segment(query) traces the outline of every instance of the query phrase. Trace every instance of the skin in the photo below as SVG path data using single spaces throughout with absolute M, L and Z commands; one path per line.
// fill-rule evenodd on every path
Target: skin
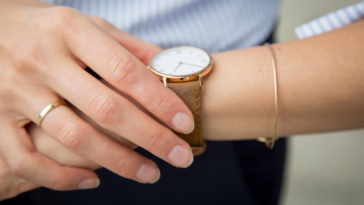
M 278 88 L 278 119 L 277 136 L 285 136 L 300 134 L 326 132 L 363 128 L 364 123 L 364 60 L 363 56 L 364 50 L 364 21 L 360 21 L 343 28 L 310 38 L 272 45 L 276 61 Z M 202 94 L 202 103 L 204 126 L 204 138 L 210 140 L 231 140 L 254 139 L 262 136 L 267 137 L 272 136 L 274 115 L 274 88 L 273 67 L 269 50 L 265 45 L 251 48 L 218 53 L 213 55 L 215 65 L 213 70 L 205 79 L 205 88 Z M 242 76 L 237 78 L 232 76 Z
M 334 31 L 302 40 L 298 40 L 272 45 L 277 63 L 279 102 L 278 136 L 285 136 L 299 134 L 323 132 L 362 128 L 364 119 L 364 78 L 363 59 L 364 48 L 361 44 L 364 40 L 364 20 Z M 202 94 L 202 101 L 204 128 L 204 138 L 208 140 L 239 140 L 252 139 L 262 136 L 271 136 L 274 110 L 274 96 L 272 64 L 269 51 L 265 46 L 250 48 L 218 53 L 212 55 L 215 64 L 212 72 L 204 80 L 205 85 Z M 27 127 L 37 151 L 62 165 L 96 169 L 100 166 L 69 151 L 45 132 L 33 124 Z M 22 192 L 33 189 L 40 186 L 15 176 L 4 167 L 0 175 L 0 181 L 7 179 L 9 185 L 0 187 L 1 198 L 12 197 Z M 75 110 L 77 114 L 84 118 L 86 116 L 80 111 Z M 102 132 L 112 135 L 108 130 L 103 129 Z M 94 122 L 89 122 L 96 127 L 101 128 Z M 230 76 L 242 76 L 242 78 L 234 78 Z M 108 87 L 112 86 L 103 81 Z
M 79 155 L 75 154 L 65 147 L 46 132 L 38 127 L 33 123 L 29 123 L 25 128 L 36 151 L 37 152 L 47 158 L 65 167 L 76 167 L 89 170 L 95 170 L 103 167 Z M 21 178 L 17 176 L 13 173 L 2 159 L 0 159 L 0 201 L 14 197 L 20 194 L 40 187 L 40 185 Z M 116 141 L 131 149 L 133 149 L 138 146 L 115 133 L 102 127 L 81 111 L 72 105 L 68 105 L 79 117 L 83 119 L 92 126 L 104 134 L 118 140 Z M 130 100 L 142 110 L 147 113 L 149 112 L 134 100 L 119 91 L 103 80 L 100 81 L 104 84 Z
M 284 136 L 298 134 L 323 132 L 362 128 L 364 119 L 364 110 L 363 106 L 364 96 L 364 59 L 362 55 L 364 51 L 364 21 L 360 21 L 340 29 L 310 38 L 272 45 L 277 62 L 278 94 L 279 111 L 278 116 L 278 136 Z M 273 74 L 271 58 L 268 48 L 261 46 L 250 48 L 212 54 L 215 63 L 212 72 L 204 78 L 205 88 L 202 94 L 202 101 L 204 128 L 204 138 L 208 140 L 237 140 L 252 139 L 262 136 L 270 137 L 272 133 L 274 110 L 274 99 Z M 41 154 L 48 159 L 65 167 L 79 167 L 87 169 L 95 169 L 103 165 L 83 157 L 69 147 L 65 148 L 63 143 L 49 133 L 47 129 L 42 130 L 31 124 L 26 127 L 30 136 L 33 152 Z M 2 170 L 0 180 L 9 179 L 7 187 L 0 187 L 0 193 L 12 193 L 7 195 L 3 194 L 1 198 L 8 198 L 23 192 L 39 186 L 34 180 L 26 181 L 22 179 L 10 169 L 6 162 L 1 162 Z M 109 128 L 95 121 L 93 129 L 103 133 Z M 121 136 L 112 136 L 112 133 L 105 133 L 122 143 Z M 86 117 L 90 115 L 80 108 L 81 111 L 76 113 L 84 112 Z M 103 82 L 110 87 L 114 84 Z M 57 108 L 52 113 L 62 109 Z M 119 88 L 112 88 L 117 90 L 121 93 Z M 131 148 L 136 145 L 130 144 Z M 242 76 L 238 78 L 232 76 Z M 104 130 L 99 130 L 100 126 Z M 56 154 L 52 151 L 57 150 Z M 105 156 L 109 153 L 105 152 Z
M 73 9 L 66 7 L 57 7 L 53 5 L 31 0 L 0 0 L 0 7 L 0 134 L 0 157 L 14 175 L 46 187 L 57 190 L 67 190 L 93 188 L 98 186 L 99 182 L 97 175 L 90 170 L 61 165 L 38 152 L 27 134 L 25 126 L 36 121 L 39 114 L 47 105 L 59 99 L 65 99 L 102 127 L 118 135 L 108 136 L 81 118 L 67 106 L 58 107 L 45 116 L 41 125 L 43 130 L 70 151 L 110 170 L 121 176 L 143 183 L 154 183 L 159 177 L 159 170 L 155 163 L 135 152 L 126 145 L 119 143 L 121 136 L 133 143 L 144 148 L 172 165 L 179 167 L 188 167 L 193 161 L 191 148 L 186 142 L 176 136 L 168 127 L 182 133 L 189 133 L 194 126 L 192 114 L 185 104 L 148 71 L 145 65 L 153 55 L 161 50 L 158 46 L 144 42 L 118 30 L 110 24 L 99 18 L 87 16 Z M 124 94 L 124 97 L 82 70 L 89 66 L 118 91 Z M 125 97 L 127 96 L 140 104 L 153 115 L 154 119 L 141 110 Z

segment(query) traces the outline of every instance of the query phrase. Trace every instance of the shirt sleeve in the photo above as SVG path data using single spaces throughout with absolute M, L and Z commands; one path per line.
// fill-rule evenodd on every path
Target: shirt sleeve
M 347 25 L 364 18 L 364 1 L 360 2 L 360 3 L 346 7 L 336 11 L 323 16 L 319 18 L 304 24 L 296 28 L 295 27 L 295 32 L 299 39 L 310 37 L 316 35 L 337 29 Z

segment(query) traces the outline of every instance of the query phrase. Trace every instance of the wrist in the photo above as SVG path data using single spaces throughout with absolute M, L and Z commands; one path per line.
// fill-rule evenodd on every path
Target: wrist
M 202 95 L 202 102 L 204 126 L 204 138 L 211 140 L 224 140 L 253 139 L 264 136 L 265 137 L 271 136 L 273 131 L 274 111 L 274 86 L 272 64 L 269 51 L 264 47 L 255 47 L 253 48 L 243 49 L 214 54 L 212 56 L 214 60 L 215 66 L 211 74 L 205 78 L 205 90 Z

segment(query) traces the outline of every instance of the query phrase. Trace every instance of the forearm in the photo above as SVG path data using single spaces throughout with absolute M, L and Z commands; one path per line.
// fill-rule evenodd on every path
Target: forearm
M 277 65 L 278 95 L 279 110 L 278 115 L 278 135 L 283 136 L 296 134 L 322 132 L 360 128 L 364 126 L 364 20 L 341 29 L 311 38 L 273 45 Z M 252 48 L 238 50 L 215 54 L 213 56 L 215 65 L 213 71 L 206 77 L 202 100 L 204 127 L 204 138 L 216 140 L 229 139 L 250 139 L 262 136 L 271 136 L 273 131 L 274 109 L 274 83 L 272 63 L 268 48 L 260 46 Z

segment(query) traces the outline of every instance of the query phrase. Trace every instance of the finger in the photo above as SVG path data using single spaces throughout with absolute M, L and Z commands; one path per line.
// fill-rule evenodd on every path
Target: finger
M 48 77 L 46 80 L 50 87 L 68 100 L 83 112 L 92 118 L 97 123 L 105 128 L 114 132 L 121 136 L 146 149 L 155 155 L 175 166 L 182 167 L 186 167 L 190 165 L 193 160 L 192 152 L 190 147 L 185 141 L 178 137 L 171 131 L 154 120 L 135 106 L 129 101 L 106 86 L 96 79 L 89 75 L 83 70 L 79 68 L 75 62 L 68 59 L 55 59 L 51 69 L 57 72 L 57 75 Z M 40 112 L 41 108 L 33 108 Z M 31 94 L 27 100 L 32 100 Z M 85 151 L 90 148 L 84 147 Z M 85 140 L 89 139 L 86 136 Z
M 44 156 L 63 166 L 67 166 L 83 168 L 93 170 L 95 170 L 102 167 L 101 166 L 83 157 L 73 153 L 66 148 L 60 143 L 47 133 L 43 130 L 41 128 L 37 127 L 35 123 L 31 123 L 26 126 L 26 130 L 30 137 L 37 151 Z
M 143 183 L 152 183 L 159 179 L 159 170 L 156 164 L 152 161 L 144 157 L 130 149 L 121 145 L 92 126 L 84 121 L 69 108 L 66 106 L 58 106 L 46 114 L 41 125 L 42 129 L 56 139 L 63 146 L 70 150 L 72 152 L 96 163 L 124 177 Z M 23 110 L 24 114 L 34 121 L 37 115 L 36 113 L 40 113 L 44 107 L 46 107 L 49 102 L 53 102 L 58 98 L 49 94 L 43 93 L 38 93 L 38 98 L 35 100 L 29 97 L 35 94 L 31 93 L 25 94 L 23 95 L 28 95 L 31 109 Z M 36 106 L 40 104 L 44 104 L 41 106 Z
M 70 51 L 76 56 L 90 67 L 103 78 L 115 87 L 133 98 L 164 123 L 179 132 L 186 133 L 191 132 L 194 128 L 193 116 L 191 112 L 188 108 L 177 95 L 167 88 L 134 56 L 113 39 L 98 28 L 94 23 L 90 23 L 91 20 L 75 16 L 73 12 L 65 12 L 64 10 L 63 15 L 67 14 L 63 20 L 67 24 L 61 24 L 64 32 L 61 36 Z M 78 89 L 85 90 L 80 85 L 74 89 Z M 64 83 L 70 83 L 65 80 Z M 58 75 L 58 73 L 53 74 Z
M 9 176 L 5 179 L 5 184 L 3 180 L 2 182 L 2 186 L 6 186 L 2 190 L 0 186 L 0 202 L 3 200 L 12 198 L 19 195 L 19 194 L 35 189 L 40 187 L 40 186 L 36 184 L 18 177 L 11 173 L 8 173 Z
M 0 182 L 1 180 L 0 187 L 0 201 L 14 197 L 22 193 L 39 187 L 39 185 L 33 183 L 18 177 L 11 173 L 7 166 L 1 158 L 0 159 Z
M 88 123 L 106 135 L 114 139 L 118 142 L 126 147 L 131 148 L 129 149 L 134 149 L 138 147 L 136 144 L 119 135 L 114 132 L 103 127 L 98 124 L 84 113 L 80 110 L 71 104 L 69 102 L 68 107 L 69 107 L 81 118 Z M 99 80 L 104 83 L 105 81 L 103 80 Z
M 142 61 L 145 65 L 149 65 L 149 60 L 156 54 L 162 50 L 163 49 L 154 44 L 146 42 L 118 29 L 104 19 L 94 16 L 89 16 L 90 19 L 94 21 L 99 28 L 119 43 L 132 54 Z
M 34 147 L 30 146 L 31 142 L 29 137 L 23 128 L 20 128 L 14 124 L 3 122 L 1 128 L 3 136 L 2 142 L 0 145 L 0 155 L 9 168 L 11 172 L 17 176 L 32 182 L 51 189 L 58 190 L 68 190 L 96 188 L 99 184 L 99 180 L 96 174 L 89 170 L 79 168 L 67 167 L 63 167 L 49 159 L 34 151 Z
M 1 180 L 0 187 L 0 201 L 14 197 L 22 193 L 36 188 L 40 186 L 38 185 L 18 177 L 11 173 L 8 167 L 2 159 L 0 157 L 0 182 Z

